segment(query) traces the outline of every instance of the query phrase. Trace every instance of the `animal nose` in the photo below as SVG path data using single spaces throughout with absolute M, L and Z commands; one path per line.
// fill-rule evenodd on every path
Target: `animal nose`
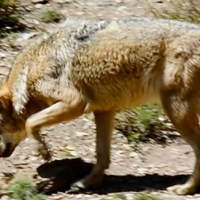
M 1 134 L 0 137 L 0 143 L 3 142 L 3 138 Z

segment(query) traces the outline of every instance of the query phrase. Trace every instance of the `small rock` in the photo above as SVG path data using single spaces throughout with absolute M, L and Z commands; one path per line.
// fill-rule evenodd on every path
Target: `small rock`
M 84 12 L 80 11 L 75 13 L 77 14 L 76 15 L 80 16 L 84 15 Z
M 164 122 L 166 120 L 164 116 L 159 116 L 158 119 L 159 121 Z
M 124 149 L 128 151 L 132 151 L 133 150 L 130 146 L 129 144 L 124 144 L 122 145 L 123 149 Z
M 11 173 L 15 174 L 16 172 L 17 174 L 17 168 L 16 170 L 15 168 L 11 170 Z
M 67 144 L 66 149 L 72 151 L 76 150 L 77 149 L 73 146 L 68 145 Z
M 23 40 L 27 40 L 33 37 L 39 33 L 34 32 L 32 33 L 25 33 L 20 36 L 22 37 L 17 40 L 19 42 Z
M 56 195 L 51 197 L 51 199 L 56 200 L 60 200 L 64 199 L 64 195 L 63 194 L 59 195 L 58 194 Z
M 79 194 L 75 197 L 78 199 L 82 198 L 83 196 L 83 194 Z
M 44 5 L 39 3 L 35 5 L 35 8 L 39 9 L 43 7 L 43 6 Z
M 36 156 L 34 157 L 30 157 L 30 160 L 33 161 L 37 161 L 38 159 L 38 157 Z M 36 152 L 35 151 L 35 153 L 36 153 Z
M 137 171 L 138 173 L 143 174 L 147 173 L 149 170 L 150 169 L 144 168 L 138 168 Z
M 134 152 L 131 152 L 129 155 L 129 157 L 135 158 L 139 158 L 139 157 L 138 153 Z
M 53 0 L 57 3 L 62 4 L 64 3 L 67 4 L 72 3 L 72 0 Z
M 62 151 L 66 150 L 66 148 L 60 145 L 57 149 L 58 150 Z
M 4 194 L 1 198 L 1 200 L 10 200 L 9 196 L 5 195 Z
M 2 52 L 0 52 L 0 58 L 4 58 L 8 55 L 6 53 Z
M 143 147 L 142 150 L 143 152 L 147 152 L 152 148 L 148 147 Z
M 71 151 L 70 154 L 75 157 L 78 157 L 79 156 L 78 152 L 74 151 Z
M 27 160 L 28 158 L 28 156 L 27 155 L 23 156 L 25 155 L 21 156 L 21 160 Z
M 116 9 L 120 12 L 124 11 L 127 7 L 125 6 L 120 6 L 120 7 Z
M 194 198 L 192 197 L 199 198 L 196 200 L 200 199 L 200 194 L 194 194 L 194 196 L 190 196 L 191 198 L 192 199 Z
M 34 18 L 33 23 L 38 25 L 39 24 L 41 23 L 37 20 L 35 19 Z
M 88 134 L 84 132 L 80 132 L 78 131 L 74 133 L 79 137 L 82 137 L 87 135 Z

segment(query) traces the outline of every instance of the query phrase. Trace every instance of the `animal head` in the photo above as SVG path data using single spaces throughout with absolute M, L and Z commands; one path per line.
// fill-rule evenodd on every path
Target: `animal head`
M 17 146 L 26 136 L 22 121 L 13 115 L 12 96 L 8 86 L 5 83 L 0 89 L 0 157 L 7 157 L 11 155 Z

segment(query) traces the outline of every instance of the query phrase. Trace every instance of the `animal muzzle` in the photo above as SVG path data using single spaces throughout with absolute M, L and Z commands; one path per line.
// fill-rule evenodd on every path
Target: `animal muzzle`
M 8 157 L 13 153 L 13 149 L 11 143 L 7 143 L 4 145 L 5 144 L 1 144 L 0 151 L 0 157 Z

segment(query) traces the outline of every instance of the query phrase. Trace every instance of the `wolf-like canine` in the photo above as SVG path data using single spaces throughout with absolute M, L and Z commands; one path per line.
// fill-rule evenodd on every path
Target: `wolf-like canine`
M 96 143 L 97 162 L 90 174 L 83 179 L 73 184 L 72 188 L 86 188 L 90 186 L 95 186 L 101 183 L 104 171 L 109 166 L 111 135 L 113 127 L 113 121 L 116 109 L 136 106 L 153 101 L 159 101 L 162 105 L 164 110 L 176 128 L 193 149 L 196 157 L 196 162 L 193 174 L 185 184 L 169 187 L 169 190 L 181 194 L 193 193 L 200 182 L 200 26 L 176 21 L 132 18 L 128 20 L 100 21 L 87 20 L 83 21 L 69 21 L 65 27 L 25 48 L 17 57 L 14 63 L 5 83 L 1 85 L 0 94 L 0 157 L 10 156 L 16 147 L 22 140 L 31 135 L 38 141 L 38 149 L 46 160 L 50 157 L 47 146 L 40 135 L 41 127 L 52 125 L 57 123 L 74 119 L 85 113 L 94 112 L 96 127 Z

